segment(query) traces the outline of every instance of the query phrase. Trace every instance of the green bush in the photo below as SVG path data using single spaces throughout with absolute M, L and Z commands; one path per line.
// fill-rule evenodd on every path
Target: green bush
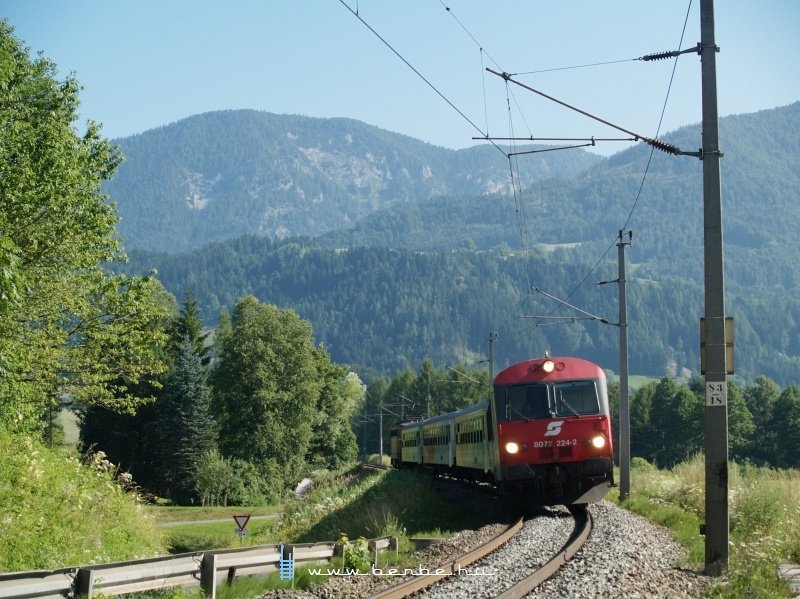
M 645 458 L 636 456 L 631 459 L 631 468 L 635 470 L 648 471 L 655 471 L 656 467 L 645 459 Z
M 340 540 L 343 544 L 343 553 L 344 567 L 362 573 L 370 571 L 372 561 L 372 557 L 368 547 L 368 542 L 363 536 L 354 541 L 349 541 L 348 536 L 342 535 Z
M 258 468 L 253 464 L 237 458 L 223 458 L 215 448 L 203 454 L 197 466 L 196 483 L 196 490 L 203 506 L 225 506 L 229 505 L 246 506 L 257 506 L 275 502 L 280 500 L 282 484 L 274 482 L 271 484 L 262 477 Z
M 16 435 L 0 430 L 0 524 L 4 533 L 0 536 L 0 571 L 13 571 L 43 569 L 134 559 L 166 553 L 159 531 L 134 494 L 125 492 L 116 481 L 114 468 L 100 469 L 82 465 L 76 456 L 59 450 L 51 450 L 27 436 Z
M 367 463 L 376 465 L 391 466 L 391 456 L 385 454 L 381 455 L 377 454 L 370 454 L 367 458 Z

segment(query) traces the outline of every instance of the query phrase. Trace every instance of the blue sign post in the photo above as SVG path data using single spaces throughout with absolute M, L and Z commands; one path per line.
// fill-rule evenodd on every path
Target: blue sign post
M 283 543 L 280 547 L 279 574 L 280 580 L 294 580 L 294 562 L 292 553 L 285 552 Z

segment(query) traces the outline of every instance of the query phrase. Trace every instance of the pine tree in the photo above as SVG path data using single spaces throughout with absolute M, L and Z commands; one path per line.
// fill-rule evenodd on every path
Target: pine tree
M 173 356 L 178 357 L 183 339 L 188 338 L 191 342 L 197 355 L 201 358 L 203 365 L 207 366 L 210 361 L 210 348 L 205 344 L 209 333 L 203 333 L 202 320 L 199 306 L 192 292 L 188 291 L 185 295 L 179 315 L 172 323 L 169 329 L 170 341 L 170 346 Z
M 180 346 L 174 369 L 166 385 L 161 413 L 161 425 L 162 437 L 160 445 L 163 451 L 161 465 L 169 496 L 175 502 L 184 504 L 196 502 L 198 498 L 196 488 L 197 467 L 203 454 L 216 447 L 216 426 L 209 407 L 209 391 L 206 371 L 191 339 L 187 335 Z

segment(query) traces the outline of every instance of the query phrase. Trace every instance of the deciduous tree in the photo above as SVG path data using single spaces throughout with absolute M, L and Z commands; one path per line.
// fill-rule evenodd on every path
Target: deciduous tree
M 213 378 L 213 410 L 220 428 L 219 445 L 223 456 L 246 460 L 256 465 L 263 477 L 274 485 L 287 486 L 299 478 L 309 449 L 321 385 L 310 325 L 291 311 L 260 303 L 250 295 L 239 301 L 233 313 L 231 330 L 222 347 L 217 368 Z
M 750 458 L 759 463 L 773 464 L 776 456 L 777 448 L 777 437 L 773 425 L 773 416 L 776 404 L 781 395 L 781 388 L 774 382 L 766 376 L 757 376 L 753 386 L 744 389 L 744 398 L 754 424 L 754 430 L 752 436 L 754 441 L 750 448 Z
M 130 391 L 138 382 L 150 380 L 164 370 L 158 347 L 166 340 L 162 327 L 169 303 L 161 285 L 151 277 L 129 277 L 110 274 L 103 266 L 123 257 L 116 234 L 117 212 L 101 191 L 100 182 L 111 177 L 122 157 L 102 136 L 98 124 L 89 122 L 83 135 L 76 131 L 79 85 L 72 74 L 59 81 L 55 64 L 43 57 L 31 58 L 6 20 L 0 26 L 0 278 L 0 424 L 19 430 L 38 430 L 40 416 L 65 393 L 78 400 L 131 410 L 141 400 Z
M 317 403 L 312 435 L 307 460 L 310 464 L 334 469 L 355 460 L 357 456 L 356 440 L 351 424 L 351 419 L 356 406 L 366 390 L 357 375 L 340 366 L 332 364 L 326 351 L 319 346 L 316 350 L 318 371 L 322 384 Z

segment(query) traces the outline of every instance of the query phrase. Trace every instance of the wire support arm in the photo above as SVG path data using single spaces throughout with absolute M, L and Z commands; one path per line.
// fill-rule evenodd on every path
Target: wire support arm
M 587 142 L 623 141 L 638 141 L 638 139 L 632 137 L 616 138 L 580 137 L 535 137 L 531 136 L 527 137 L 507 137 L 485 136 L 473 136 L 472 140 L 499 141 L 529 141 L 533 142 L 544 141 L 564 141 Z
M 618 324 L 610 322 L 606 319 L 602 318 L 575 306 L 534 286 L 532 290 L 549 298 L 586 316 L 586 318 L 564 317 L 563 318 L 572 320 L 585 319 L 598 321 L 604 324 L 608 324 L 618 326 Z M 549 318 L 555 319 L 561 317 L 546 317 Z M 536 316 L 531 318 L 537 318 Z
M 573 149 L 587 147 L 591 147 L 595 146 L 595 143 L 584 143 L 575 145 L 563 146 L 533 150 L 521 151 L 508 153 L 507 156 L 509 158 L 516 156 L 532 154 L 562 150 Z
M 541 321 L 553 321 L 551 322 L 538 322 L 535 326 L 549 326 L 561 324 L 569 324 L 584 320 L 593 321 L 598 319 L 594 317 L 562 317 L 546 316 L 524 315 L 520 318 L 527 319 L 535 319 Z M 608 324 L 614 324 L 600 319 L 601 322 Z
M 634 132 L 617 125 L 547 94 L 528 85 L 516 80 L 508 72 L 499 72 L 487 67 L 487 71 L 502 78 L 506 81 L 528 90 L 567 108 L 633 137 L 635 142 L 641 140 L 655 148 L 669 154 L 678 155 L 695 155 L 695 153 L 683 152 L 676 147 L 664 141 L 651 138 Z

